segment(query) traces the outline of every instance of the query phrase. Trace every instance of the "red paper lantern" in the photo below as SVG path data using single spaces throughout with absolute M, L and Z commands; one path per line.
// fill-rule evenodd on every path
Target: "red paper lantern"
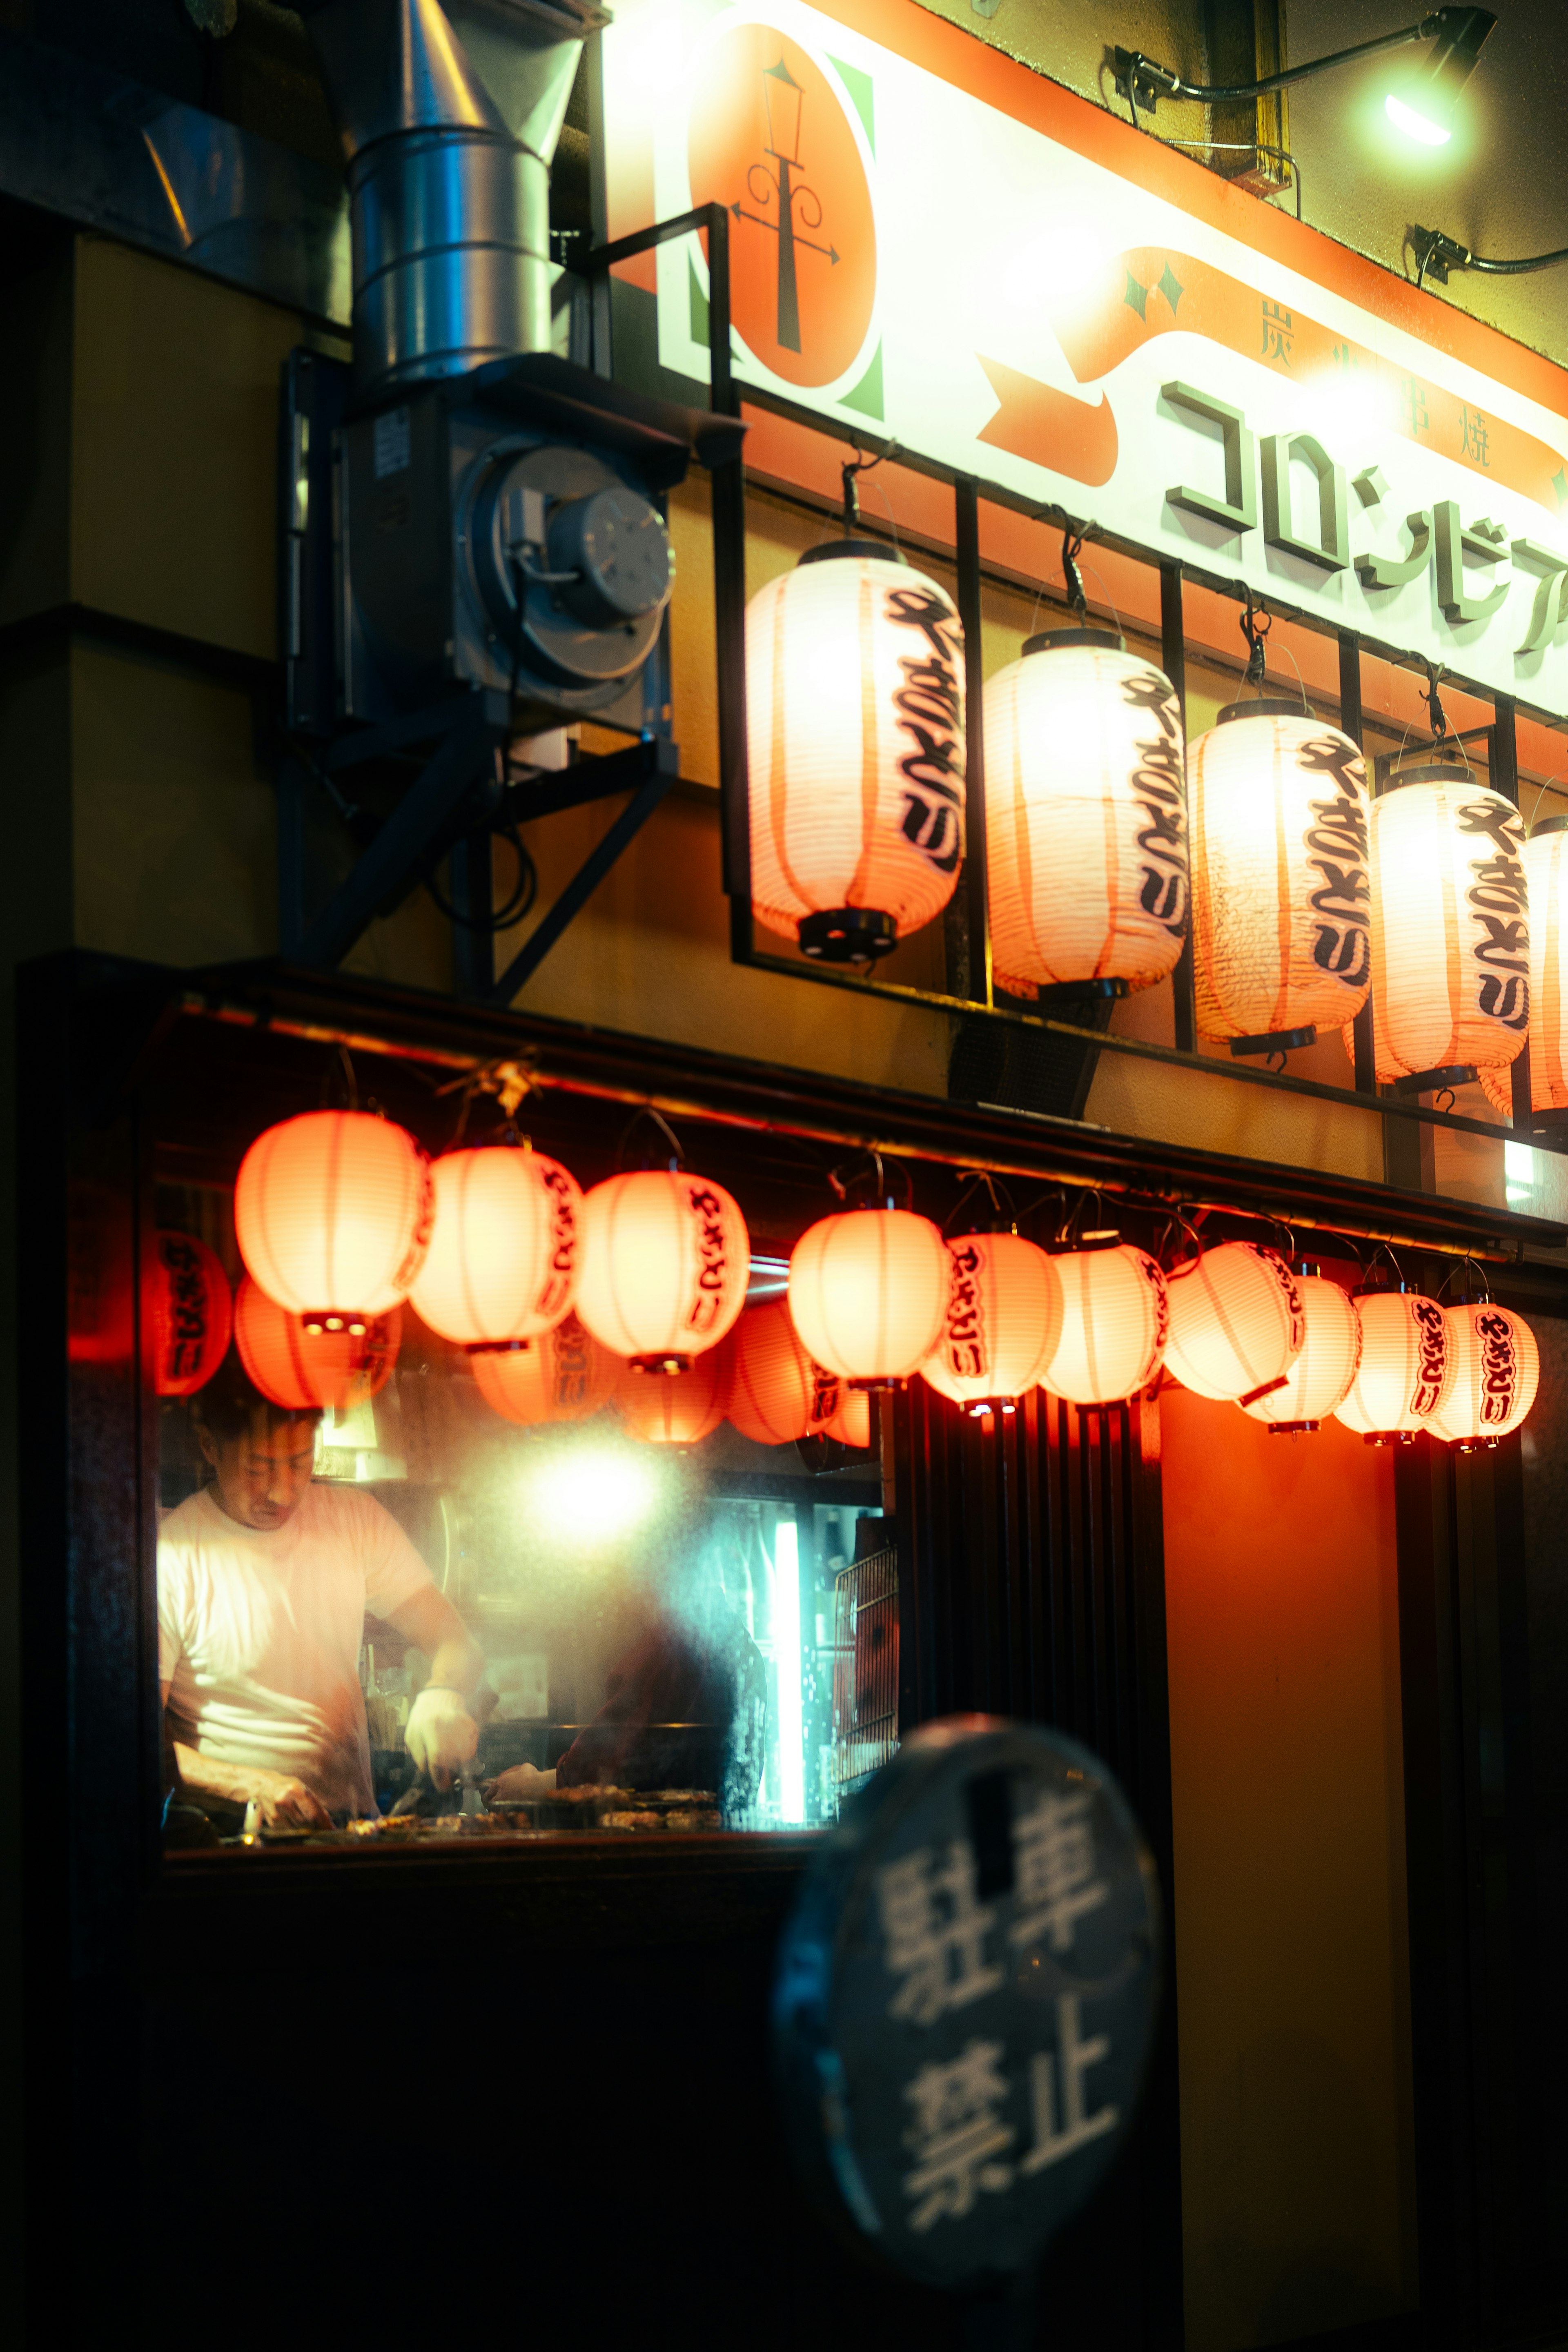
M 429 1248 L 409 1297 L 424 1321 L 439 1335 L 467 1346 L 493 1345 L 531 1339 L 556 1325 L 570 1308 L 576 1286 L 581 1190 L 568 1170 L 553 1160 L 528 1150 L 501 1145 L 449 1152 L 432 1163 L 434 1213 Z
M 248 1274 L 268 1297 L 330 1333 L 344 1327 L 353 1334 L 406 1297 L 425 1259 L 430 1227 L 432 1192 L 426 1158 L 411 1135 L 391 1121 L 356 1111 L 322 1111 L 300 1115 L 265 1130 L 246 1151 L 234 1194 L 237 1240 Z
M 1535 1400 L 1540 1380 L 1539 1347 L 1533 1330 L 1521 1317 L 1490 1303 L 1455 1306 L 1445 1310 L 1452 1371 L 1447 1393 L 1428 1423 L 1432 1434 L 1468 1452 L 1492 1447 L 1523 1422 Z
M 244 1369 L 257 1389 L 272 1402 L 289 1411 L 342 1410 L 379 1392 L 391 1375 L 399 1350 L 402 1330 L 402 1307 L 369 1318 L 359 1331 L 317 1329 L 271 1298 L 248 1276 L 240 1285 L 234 1304 L 234 1336 Z
M 1300 1273 L 1296 1278 L 1306 1331 L 1301 1349 L 1289 1369 L 1282 1386 L 1242 1405 L 1248 1416 L 1266 1423 L 1279 1434 L 1313 1432 L 1345 1397 L 1359 1368 L 1362 1346 L 1360 1320 L 1355 1303 L 1339 1285 L 1314 1273 Z
M 619 1174 L 593 1188 L 581 1204 L 582 1241 L 577 1312 L 588 1330 L 616 1354 L 645 1369 L 684 1370 L 719 1344 L 742 1313 L 750 1274 L 750 1241 L 742 1210 L 722 1186 L 673 1168 Z
M 839 1410 L 846 1391 L 840 1379 L 816 1363 L 795 1332 L 785 1300 L 779 1298 L 745 1309 L 726 1342 L 729 1378 L 727 1416 L 738 1432 L 758 1443 L 775 1446 L 824 1432 Z
M 1142 1390 L 1152 1377 L 1164 1353 L 1169 1314 L 1165 1279 L 1158 1265 L 1143 1251 L 1129 1244 L 1062 1253 L 1052 1261 L 1063 1291 L 1061 1331 L 1038 1376 L 1041 1388 L 1084 1406 L 1121 1402 Z
M 161 1231 L 155 1235 L 153 1257 L 144 1290 L 144 1307 L 151 1327 L 156 1394 L 168 1397 L 189 1395 L 205 1384 L 218 1370 L 229 1344 L 233 1319 L 231 1294 L 224 1267 L 213 1251 L 197 1238 L 180 1233 Z
M 1274 1250 L 1250 1242 L 1231 1242 L 1208 1249 L 1166 1274 L 1171 1321 L 1165 1353 L 1165 1367 L 1184 1387 L 1207 1397 L 1251 1403 L 1284 1377 L 1302 1348 L 1306 1329 L 1299 1290 L 1287 1262 Z
M 1362 1330 L 1362 1359 L 1354 1380 L 1334 1416 L 1373 1444 L 1412 1443 L 1415 1431 L 1428 1426 L 1446 1400 L 1453 1372 L 1447 1325 L 1438 1303 L 1417 1293 L 1401 1289 L 1360 1294 L 1356 1301 Z
M 855 1385 L 881 1386 L 903 1381 L 928 1358 L 941 1335 L 952 1279 L 952 1262 L 939 1229 L 923 1216 L 885 1206 L 849 1211 L 823 1219 L 805 1232 L 791 1255 L 788 1307 L 796 1330 L 815 1360 Z
M 1061 1284 L 1051 1260 L 1033 1244 L 1011 1233 L 971 1234 L 949 1243 L 952 1276 L 943 1334 L 921 1370 L 929 1385 L 972 1414 L 984 1415 L 997 1409 L 1007 1412 L 1036 1381 L 1060 1333 L 1063 1310 Z
M 867 1391 L 840 1386 L 840 1408 L 825 1425 L 823 1433 L 847 1445 L 865 1450 L 872 1446 L 870 1396 Z
M 643 1442 L 680 1446 L 694 1445 L 710 1433 L 724 1417 L 727 1397 L 724 1353 L 709 1350 L 692 1359 L 689 1369 L 672 1375 L 638 1370 L 628 1364 L 623 1368 L 617 1385 L 617 1401 L 627 1434 Z
M 621 1368 L 616 1359 L 595 1340 L 572 1313 L 550 1329 L 524 1345 L 472 1350 L 469 1360 L 480 1394 L 496 1412 L 515 1423 L 529 1425 L 580 1421 L 600 1410 L 614 1394 Z

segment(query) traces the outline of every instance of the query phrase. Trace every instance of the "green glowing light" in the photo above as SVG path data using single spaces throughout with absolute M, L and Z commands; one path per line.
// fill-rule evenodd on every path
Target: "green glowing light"
M 1431 147 L 1449 143 L 1451 131 L 1413 108 L 1405 100 L 1391 93 L 1385 97 L 1384 105 L 1388 119 L 1407 136 Z

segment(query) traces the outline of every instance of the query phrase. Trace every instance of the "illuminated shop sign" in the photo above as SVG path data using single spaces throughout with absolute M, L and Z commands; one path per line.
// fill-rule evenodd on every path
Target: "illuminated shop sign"
M 1152 553 L 1174 557 L 1555 712 L 1568 710 L 1568 374 L 1241 193 L 905 0 L 847 0 L 835 13 L 772 0 L 766 15 L 667 0 L 619 0 L 602 53 L 607 214 L 613 234 L 716 200 L 731 211 L 737 375 L 1041 504 L 1057 504 Z M 636 266 L 656 297 L 658 360 L 682 378 L 705 380 L 708 279 L 700 241 L 688 237 Z

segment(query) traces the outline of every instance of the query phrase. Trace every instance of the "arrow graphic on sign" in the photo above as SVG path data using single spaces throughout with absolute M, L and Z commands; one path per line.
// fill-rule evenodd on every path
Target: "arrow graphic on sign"
M 1120 447 L 1115 416 L 1104 394 L 1094 404 L 1077 398 L 978 352 L 976 357 L 1001 404 L 977 439 L 1092 488 L 1108 482 L 1115 469 Z

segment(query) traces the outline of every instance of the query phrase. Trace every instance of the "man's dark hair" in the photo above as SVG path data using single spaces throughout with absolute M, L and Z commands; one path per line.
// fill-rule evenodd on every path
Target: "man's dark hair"
M 220 1444 L 233 1443 L 251 1433 L 259 1424 L 268 1433 L 292 1423 L 318 1423 L 322 1416 L 320 1407 L 296 1408 L 280 1406 L 265 1397 L 250 1379 L 237 1350 L 232 1345 L 216 1374 L 192 1400 L 193 1418 Z

